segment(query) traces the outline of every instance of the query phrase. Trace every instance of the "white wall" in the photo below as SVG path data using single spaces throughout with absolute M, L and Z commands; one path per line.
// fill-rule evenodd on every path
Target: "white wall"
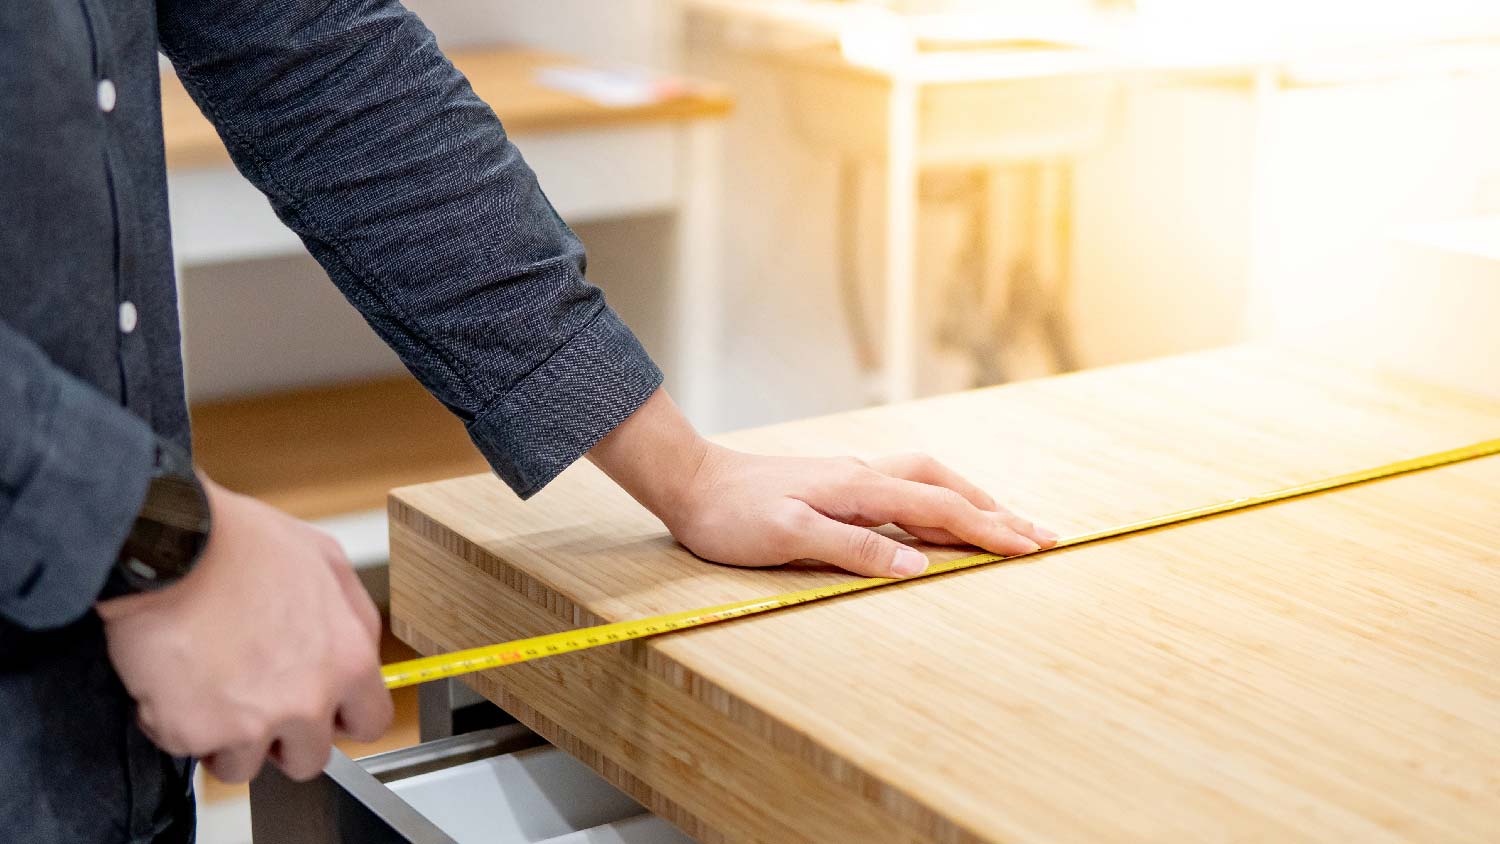
M 332 383 L 382 378 L 404 372 L 403 366 L 309 256 L 188 267 L 181 286 L 186 380 L 194 402 Z M 608 301 L 634 329 L 650 353 L 659 361 L 668 361 L 670 334 L 663 303 L 666 291 L 663 280 L 670 278 L 671 220 L 660 215 L 582 224 L 574 227 L 588 250 L 590 279 L 603 288 Z
M 1388 265 L 1384 277 L 1358 290 L 1353 297 L 1362 319 L 1335 323 L 1322 332 L 1326 347 L 1366 364 L 1500 400 L 1500 334 L 1494 329 L 1500 312 L 1500 213 L 1449 222 L 1410 227 L 1397 234 L 1382 253 Z
M 737 99 L 725 133 L 724 285 L 730 332 L 725 340 L 729 353 L 724 379 L 721 416 L 738 428 L 860 407 L 867 395 L 853 351 L 836 284 L 836 160 L 831 154 L 810 148 L 795 132 L 784 80 L 766 73 L 760 63 L 723 50 L 692 50 L 686 71 L 727 85 Z M 879 210 L 879 183 L 866 194 L 864 211 Z M 864 270 L 878 278 L 879 268 L 867 250 Z
M 597 61 L 633 63 L 662 67 L 676 59 L 673 4 L 662 0 L 405 0 L 405 5 L 424 19 L 445 48 L 477 44 L 512 43 L 525 44 Z
M 1361 319 L 1368 288 L 1385 282 L 1390 268 L 1389 232 L 1406 224 L 1500 209 L 1500 112 L 1487 106 L 1500 100 L 1500 72 L 1436 73 L 1334 84 L 1298 85 L 1296 78 L 1261 111 L 1249 86 L 1206 86 L 1158 89 L 1135 98 L 1123 132 L 1082 162 L 1078 183 L 1075 261 L 1078 291 L 1074 310 L 1086 364 L 1096 364 L 1145 357 L 1255 337 L 1305 339 L 1325 333 L 1331 323 Z
M 192 402 L 350 380 L 368 380 L 404 371 L 399 361 L 364 322 L 310 257 L 301 256 L 185 268 L 180 286 L 186 380 Z
M 1122 125 L 1097 149 L 1081 158 L 1075 179 L 1074 296 L 1071 312 L 1082 366 L 1096 366 L 1233 343 L 1245 337 L 1244 315 L 1248 297 L 1255 120 L 1247 94 L 1237 89 L 1166 87 L 1141 89 L 1128 101 Z
M 1266 199 L 1251 326 L 1255 333 L 1296 336 L 1318 331 L 1325 323 L 1360 317 L 1345 305 L 1360 300 L 1361 288 L 1381 281 L 1389 266 L 1388 234 L 1408 224 L 1441 220 L 1485 210 L 1500 210 L 1500 108 L 1500 68 L 1483 74 L 1453 76 L 1448 74 L 1329 87 L 1298 88 L 1279 97 L 1270 117 L 1273 127 L 1259 171 Z

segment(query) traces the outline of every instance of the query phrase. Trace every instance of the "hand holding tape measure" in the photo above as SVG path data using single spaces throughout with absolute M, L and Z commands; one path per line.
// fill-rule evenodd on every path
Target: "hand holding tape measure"
M 394 663 L 383 667 L 382 674 L 386 687 L 393 689 L 625 641 L 676 632 L 858 592 L 984 566 L 1009 559 L 995 554 L 980 554 L 931 566 L 925 573 L 904 579 L 862 578 L 765 597 L 634 620 L 622 621 Z M 1241 498 L 1182 511 L 1060 539 L 1050 551 L 1132 534 L 1474 459 L 1500 454 L 1500 438 Z

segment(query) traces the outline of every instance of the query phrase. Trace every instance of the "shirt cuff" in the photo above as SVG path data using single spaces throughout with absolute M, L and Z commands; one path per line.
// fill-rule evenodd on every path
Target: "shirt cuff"
M 145 422 L 83 384 L 61 380 L 52 395 L 51 408 L 41 408 L 32 449 L 32 463 L 4 521 L 6 566 L 0 567 L 0 614 L 29 629 L 50 629 L 74 622 L 94 605 L 143 502 L 154 462 L 156 438 Z
M 529 375 L 467 425 L 470 437 L 503 481 L 524 499 L 537 492 L 633 413 L 659 388 L 664 377 L 635 336 L 607 306 Z

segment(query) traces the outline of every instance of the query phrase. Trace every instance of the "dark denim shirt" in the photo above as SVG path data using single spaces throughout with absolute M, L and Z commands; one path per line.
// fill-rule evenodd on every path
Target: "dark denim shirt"
M 108 662 L 93 604 L 143 496 L 157 438 L 188 444 L 161 134 L 157 51 L 163 51 L 224 140 L 239 170 L 260 189 L 344 293 L 424 384 L 461 418 L 496 472 L 523 497 L 537 490 L 638 407 L 660 383 L 661 374 L 584 276 L 582 246 L 557 217 L 494 115 L 443 56 L 425 26 L 392 0 L 15 0 L 0 3 L 0 719 L 0 839 L 29 842 L 146 841 L 191 813 L 186 764 L 158 753 L 133 725 L 133 708 Z

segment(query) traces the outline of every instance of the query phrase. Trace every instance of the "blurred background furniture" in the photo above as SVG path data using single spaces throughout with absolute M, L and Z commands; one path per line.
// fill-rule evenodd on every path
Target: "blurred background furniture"
M 1261 184 L 1276 176 L 1281 95 L 1291 91 L 1367 83 L 1372 69 L 1385 76 L 1394 62 L 1413 75 L 1497 66 L 1489 29 L 1474 27 L 1472 19 L 1436 13 L 1417 21 L 1373 15 L 1351 23 L 1331 6 L 1294 31 L 1277 26 L 1275 12 L 1234 14 L 1227 4 L 1215 4 L 1217 16 L 1186 17 L 1173 4 L 1065 2 L 1042 6 L 1024 2 L 813 2 L 809 0 L 686 0 L 690 43 L 701 53 L 727 53 L 779 80 L 778 95 L 801 144 L 837 160 L 837 274 L 857 364 L 871 379 L 867 393 L 874 402 L 907 399 L 923 391 L 919 372 L 932 370 L 932 348 L 945 346 L 969 359 L 957 386 L 975 386 L 1071 369 L 1087 360 L 1074 341 L 1073 257 L 1078 250 L 1074 176 L 1080 158 L 1121 142 L 1132 130 L 1129 113 L 1159 90 L 1191 90 L 1238 94 L 1248 134 L 1239 189 L 1249 216 L 1243 234 L 1252 253 L 1276 248 L 1267 241 L 1281 211 Z M 944 200 L 963 202 L 965 234 L 946 256 L 922 246 L 923 199 Z M 1245 266 L 1240 335 L 1278 322 L 1256 287 L 1271 287 L 1265 260 Z M 870 291 L 860 267 L 860 232 L 875 240 L 881 286 Z M 879 217 L 860 216 L 867 194 L 884 203 Z M 940 277 L 921 277 L 936 264 Z
M 845 375 L 838 401 L 878 401 L 1307 330 L 1340 307 L 1344 278 L 1368 278 L 1373 271 L 1367 246 L 1393 224 L 1499 204 L 1495 158 L 1483 146 L 1500 136 L 1500 122 L 1457 106 L 1496 90 L 1500 11 L 1480 4 L 1318 4 L 1029 2 L 746 0 L 684 0 L 690 67 L 733 85 L 743 104 L 728 133 L 732 159 L 775 148 L 777 167 L 801 166 L 797 198 L 828 216 L 798 253 L 838 295 L 820 294 L 818 315 L 847 325 L 851 352 L 823 362 L 822 378 Z M 732 273 L 793 264 L 730 243 Z M 782 201 L 756 194 L 729 212 L 732 220 Z M 744 195 L 737 169 L 729 173 L 731 194 Z M 748 125 L 758 114 L 777 122 L 777 129 Z M 1357 266 L 1348 276 L 1318 270 Z

